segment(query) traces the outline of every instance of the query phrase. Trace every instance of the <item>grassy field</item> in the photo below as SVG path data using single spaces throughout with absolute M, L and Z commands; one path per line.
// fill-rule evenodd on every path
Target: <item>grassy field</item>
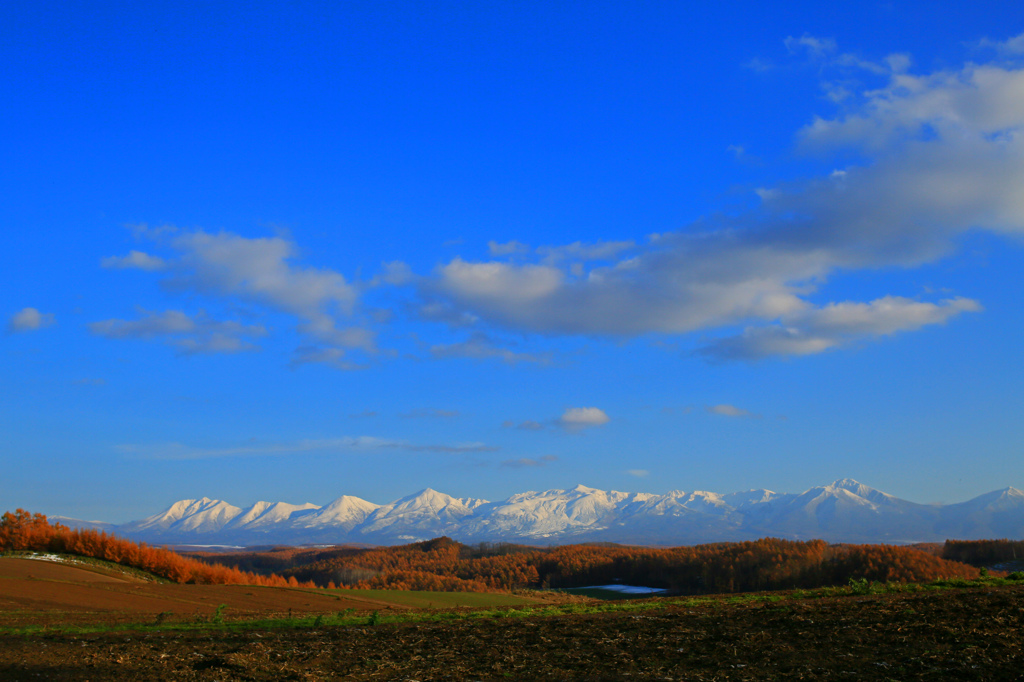
M 323 590 L 350 599 L 361 599 L 420 609 L 487 608 L 517 606 L 536 603 L 536 599 L 508 594 L 457 592 L 402 591 L 388 590 Z
M 327 680 L 660 680 L 847 679 L 888 680 L 1017 680 L 1024 666 L 1020 633 L 1024 627 L 1024 583 L 992 580 L 915 586 L 856 585 L 815 591 L 526 606 L 495 609 L 398 610 L 241 621 L 215 621 L 86 630 L 0 630 L 0 679 L 95 680 Z

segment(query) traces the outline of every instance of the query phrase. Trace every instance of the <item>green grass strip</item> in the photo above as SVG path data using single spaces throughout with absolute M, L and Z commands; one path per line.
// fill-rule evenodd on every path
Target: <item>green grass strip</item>
M 439 623 L 466 620 L 507 619 L 656 611 L 672 608 L 718 608 L 723 605 L 736 605 L 779 602 L 788 599 L 804 600 L 957 589 L 973 589 L 999 586 L 1024 585 L 1021 579 L 984 577 L 974 580 L 957 579 L 933 581 L 929 583 L 886 583 L 854 581 L 847 585 L 773 593 L 734 594 L 685 597 L 663 597 L 640 601 L 607 601 L 591 603 L 398 613 L 354 614 L 351 608 L 337 613 L 299 617 L 224 621 L 215 613 L 203 620 L 188 622 L 159 622 L 112 625 L 39 625 L 20 627 L 0 627 L 0 636 L 23 636 L 135 632 L 200 631 L 228 631 L 311 629 L 327 627 L 373 627 L 381 625 L 412 623 Z

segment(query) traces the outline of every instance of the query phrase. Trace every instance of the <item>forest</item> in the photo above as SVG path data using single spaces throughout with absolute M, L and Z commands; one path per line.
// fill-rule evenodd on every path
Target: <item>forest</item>
M 270 586 L 315 587 L 312 583 L 301 584 L 295 577 L 285 578 L 272 573 L 262 574 L 242 571 L 233 567 L 191 559 L 164 548 L 153 547 L 91 529 L 70 529 L 58 523 L 51 524 L 44 515 L 19 509 L 12 513 L 7 511 L 0 519 L 0 551 L 37 551 L 61 554 L 69 554 L 98 559 L 141 570 L 177 583 L 210 584 L 236 584 Z
M 830 545 L 822 540 L 796 541 L 768 538 L 755 541 L 666 548 L 582 544 L 543 548 L 504 544 L 465 545 L 444 537 L 403 546 L 374 548 L 280 548 L 262 552 L 189 554 L 202 560 L 255 571 L 268 570 L 321 586 L 342 588 L 465 591 L 510 591 L 526 588 L 566 588 L 619 583 L 661 588 L 676 594 L 703 594 L 805 588 L 847 584 L 852 580 L 887 582 L 921 582 L 944 578 L 977 578 L 979 568 L 908 547 L 885 545 Z
M 977 579 L 982 567 L 1024 556 L 1024 542 L 1007 540 L 947 541 L 939 554 L 906 546 L 833 544 L 820 540 L 800 541 L 766 538 L 755 541 L 661 548 L 604 544 L 586 544 L 545 547 L 485 543 L 469 546 L 445 537 L 393 547 L 288 547 L 228 553 L 194 552 L 183 554 L 117 537 L 101 531 L 76 529 L 49 523 L 45 516 L 20 509 L 0 516 L 0 551 L 28 550 L 81 555 L 136 568 L 178 583 L 264 585 L 269 586 L 481 592 L 508 592 L 521 589 L 569 588 L 618 583 L 660 588 L 674 594 L 702 594 L 762 591 L 844 585 L 852 581 L 893 582 L 924 582 L 939 579 Z
M 1024 560 L 1024 541 L 1003 539 L 991 540 L 947 540 L 942 550 L 941 557 L 947 560 L 961 562 L 976 566 L 989 566 L 997 564 Z

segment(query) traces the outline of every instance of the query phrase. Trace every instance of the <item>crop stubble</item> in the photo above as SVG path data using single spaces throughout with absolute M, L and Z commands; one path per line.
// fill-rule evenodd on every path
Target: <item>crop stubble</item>
M 212 631 L 0 637 L 0 677 L 6 679 L 101 680 L 478 680 L 505 679 L 599 680 L 658 679 L 944 679 L 979 680 L 1019 679 L 1023 670 L 1020 639 L 1024 608 L 1024 590 L 1017 586 L 853 597 L 730 603 L 726 599 L 695 607 L 680 606 L 642 612 L 477 620 L 355 627 L 334 627 L 279 631 Z

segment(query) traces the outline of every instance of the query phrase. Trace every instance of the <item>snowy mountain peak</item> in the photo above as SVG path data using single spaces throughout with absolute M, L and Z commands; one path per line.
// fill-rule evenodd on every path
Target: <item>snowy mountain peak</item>
M 862 487 L 862 484 L 851 478 L 843 478 L 833 482 L 830 487 L 839 488 L 844 488 L 853 491 Z
M 946 538 L 974 539 L 1024 536 L 1024 491 L 1008 487 L 953 505 L 924 505 L 902 500 L 847 478 L 798 493 L 776 493 L 765 489 L 725 494 L 699 490 L 664 494 L 606 491 L 586 486 L 515 494 L 500 502 L 455 498 L 430 487 L 382 506 L 346 494 L 326 505 L 259 502 L 243 510 L 220 500 L 208 498 L 179 500 L 159 514 L 110 529 L 149 542 L 211 542 L 263 544 L 272 542 L 285 544 L 363 542 L 392 545 L 446 535 L 462 541 L 588 542 L 598 540 L 633 543 L 678 544 L 742 540 L 768 536 L 848 542 L 893 542 L 940 541 Z

